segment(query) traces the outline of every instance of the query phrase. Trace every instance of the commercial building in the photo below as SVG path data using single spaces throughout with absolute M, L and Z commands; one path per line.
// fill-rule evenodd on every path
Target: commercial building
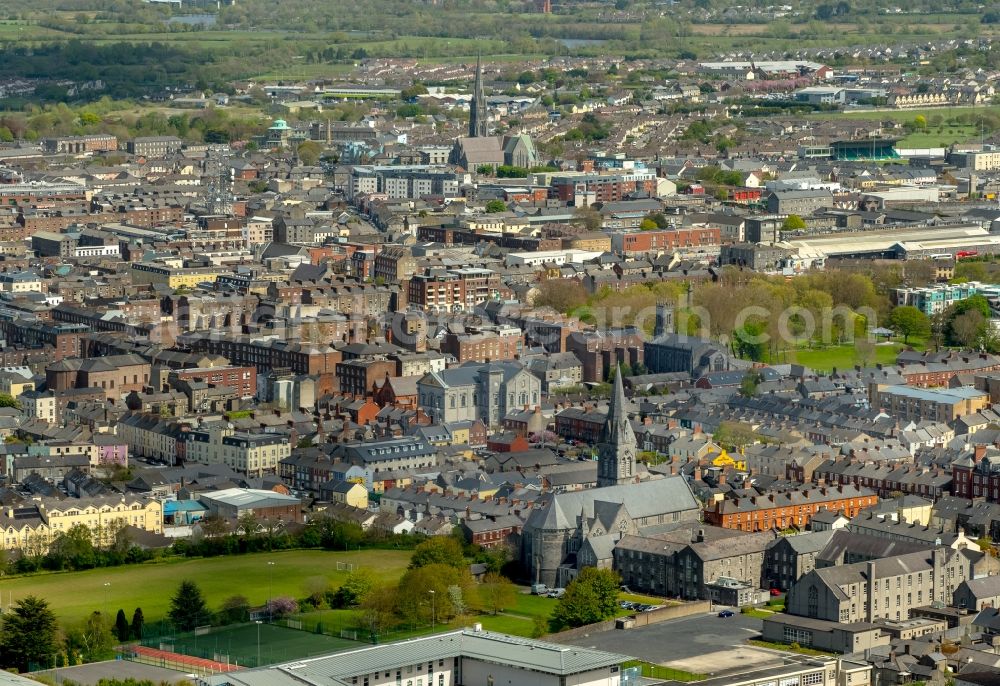
M 716 227 L 691 227 L 686 228 L 640 231 L 616 232 L 611 234 L 611 246 L 613 251 L 628 255 L 651 253 L 659 253 L 678 250 L 717 247 L 721 242 L 720 228 Z
M 435 269 L 412 276 L 408 284 L 407 303 L 428 312 L 461 312 L 472 311 L 476 306 L 498 297 L 501 281 L 498 274 L 488 269 L 467 267 L 447 270 Z
M 592 204 L 596 202 L 611 202 L 624 200 L 630 193 L 641 192 L 655 197 L 657 189 L 657 181 L 655 173 L 644 169 L 612 174 L 582 173 L 560 174 L 552 177 L 551 184 L 553 195 L 561 201 L 579 206 Z
M 156 284 L 166 286 L 173 289 L 182 288 L 194 288 L 205 282 L 214 283 L 218 277 L 227 271 L 216 267 L 181 267 L 177 268 L 144 263 L 132 263 L 130 269 L 132 283 L 137 285 L 150 284 Z
M 269 490 L 238 488 L 231 488 L 200 494 L 198 499 L 208 509 L 209 513 L 232 522 L 239 520 L 243 515 L 251 514 L 259 521 L 303 522 L 302 502 L 296 497 Z
M 118 150 L 118 140 L 114 135 L 106 134 L 94 134 L 90 135 L 55 137 L 42 139 L 42 147 L 47 153 L 58 154 L 78 154 L 100 152 L 109 152 Z
M 449 168 L 426 165 L 398 166 L 374 166 L 358 165 L 353 167 L 348 189 L 351 200 L 361 195 L 383 194 L 392 199 L 417 199 L 425 196 L 436 195 L 450 198 L 458 196 L 461 185 L 466 181 L 466 176 L 455 172 Z
M 133 155 L 150 158 L 158 158 L 177 153 L 182 149 L 182 139 L 172 136 L 151 136 L 149 137 L 138 137 L 126 143 L 127 152 Z

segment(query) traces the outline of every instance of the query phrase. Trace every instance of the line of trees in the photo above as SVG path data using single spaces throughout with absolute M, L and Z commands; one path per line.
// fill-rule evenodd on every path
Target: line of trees
M 224 520 L 217 517 L 208 517 L 202 521 L 202 536 L 188 540 L 178 540 L 169 548 L 162 550 L 148 550 L 135 545 L 123 524 L 95 531 L 85 525 L 79 524 L 58 535 L 51 543 L 38 536 L 31 538 L 14 562 L 0 557 L 0 571 L 16 573 L 31 573 L 43 570 L 71 571 L 142 563 L 171 556 L 203 557 L 306 548 L 342 551 L 366 548 L 414 548 L 424 537 L 409 534 L 397 535 L 376 531 L 364 531 L 357 524 L 339 521 L 326 517 L 318 517 L 302 528 L 293 532 L 287 530 L 277 521 L 259 520 L 250 515 L 241 518 L 233 530 Z

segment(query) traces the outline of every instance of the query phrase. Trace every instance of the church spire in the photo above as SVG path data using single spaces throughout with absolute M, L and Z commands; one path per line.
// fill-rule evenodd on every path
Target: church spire
M 488 134 L 486 116 L 486 103 L 482 79 L 481 55 L 477 54 L 477 59 L 475 77 L 472 98 L 470 108 L 469 137 L 486 137 Z
M 629 422 L 620 365 L 616 369 L 613 390 L 611 396 L 607 418 L 602 430 L 601 437 L 598 447 L 598 487 L 617 485 L 633 482 L 635 470 L 635 456 L 637 440 Z
M 627 418 L 625 414 L 625 398 L 620 365 L 616 365 L 614 384 L 609 406 L 608 421 L 608 425 L 619 422 Z

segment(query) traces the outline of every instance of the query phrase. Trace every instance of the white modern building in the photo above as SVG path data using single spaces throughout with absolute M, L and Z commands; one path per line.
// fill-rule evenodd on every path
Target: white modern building
M 627 656 L 598 650 L 551 643 L 484 631 L 477 624 L 473 628 L 348 651 L 257 670 L 237 671 L 206 677 L 202 681 L 209 686 L 362 686 L 508 686 L 621 686 L 622 663 L 628 660 Z

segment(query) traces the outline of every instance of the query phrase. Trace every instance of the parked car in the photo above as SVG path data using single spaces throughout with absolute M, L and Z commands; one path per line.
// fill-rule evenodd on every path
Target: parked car
M 782 593 L 780 589 L 775 588 L 771 588 L 770 590 L 770 594 L 772 597 L 776 597 L 781 596 Z
M 540 584 L 533 584 L 531 587 L 531 593 L 534 595 L 545 595 L 548 591 L 548 587 L 544 584 L 538 583 Z
M 547 597 L 552 598 L 561 598 L 565 593 L 565 588 L 553 588 L 547 593 Z
M 728 618 L 733 617 L 735 613 L 731 610 L 726 609 L 718 613 L 718 617 L 723 618 Z

